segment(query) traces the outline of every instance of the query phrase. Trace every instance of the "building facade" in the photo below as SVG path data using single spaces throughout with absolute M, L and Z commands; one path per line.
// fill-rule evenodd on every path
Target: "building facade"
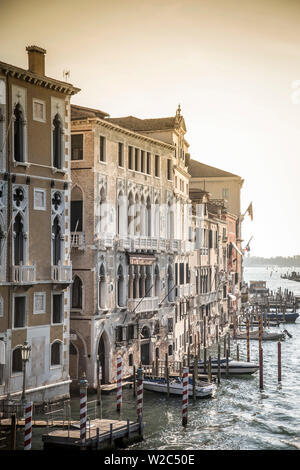
M 23 384 L 23 367 L 20 349 L 26 340 L 32 350 L 27 366 L 26 393 L 35 403 L 69 396 L 69 359 L 68 348 L 69 326 L 69 286 L 72 281 L 72 270 L 70 258 L 70 226 L 69 222 L 70 190 L 70 97 L 80 90 L 70 84 L 49 78 L 45 74 L 45 49 L 32 45 L 28 49 L 28 70 L 0 62 L 0 235 L 1 243 L 0 270 L 0 399 L 20 398 Z

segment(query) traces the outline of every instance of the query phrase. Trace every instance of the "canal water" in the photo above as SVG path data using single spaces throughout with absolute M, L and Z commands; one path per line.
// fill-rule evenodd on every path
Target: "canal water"
M 222 379 L 214 398 L 195 401 L 190 399 L 188 413 L 188 426 L 184 429 L 181 424 L 181 397 L 167 397 L 150 392 L 144 391 L 144 410 L 143 415 L 145 424 L 144 441 L 131 446 L 132 449 L 163 450 L 193 450 L 200 449 L 245 450 L 294 449 L 293 443 L 300 441 L 300 321 L 298 317 L 296 324 L 288 324 L 286 328 L 293 336 L 282 343 L 282 386 L 277 385 L 277 342 L 264 342 L 264 391 L 259 391 L 258 373 L 251 377 Z M 266 280 L 269 288 L 275 290 L 280 286 L 288 289 L 300 295 L 300 283 L 280 279 L 280 274 L 288 270 L 283 268 L 273 269 L 248 267 L 244 271 L 245 281 L 256 280 Z M 108 395 L 103 395 L 102 417 L 114 419 L 136 419 L 136 402 L 131 389 L 123 390 L 123 407 L 121 417 L 116 412 L 116 397 L 114 392 Z M 41 435 L 45 430 L 33 429 L 33 449 L 42 449 Z M 251 360 L 258 361 L 258 342 L 254 340 L 251 344 Z M 246 342 L 241 340 L 239 344 L 240 350 L 240 360 L 246 359 Z M 72 411 L 75 419 L 78 415 L 78 397 L 73 397 L 72 402 Z M 231 357 L 235 358 L 236 342 L 233 340 L 231 347 Z M 281 326 L 270 330 L 276 331 L 285 328 Z M 95 395 L 88 398 L 94 401 Z

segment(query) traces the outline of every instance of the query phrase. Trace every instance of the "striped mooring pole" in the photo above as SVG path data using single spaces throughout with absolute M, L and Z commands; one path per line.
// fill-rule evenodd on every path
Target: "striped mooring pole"
M 25 406 L 25 419 L 24 440 L 24 450 L 31 450 L 32 434 L 32 418 L 33 402 L 28 402 Z
M 87 382 L 85 373 L 83 373 L 83 377 L 80 381 L 80 435 L 81 443 L 85 445 L 86 437 L 86 431 L 87 411 L 87 392 L 88 380 Z
M 186 426 L 188 422 L 188 390 L 189 380 L 188 375 L 189 369 L 184 367 L 183 372 L 183 379 L 182 398 L 182 426 Z
M 118 356 L 117 359 L 117 410 L 120 411 L 121 411 L 122 401 L 122 357 Z
M 143 370 L 140 366 L 137 371 L 137 415 L 138 421 L 140 424 L 142 420 L 143 406 Z

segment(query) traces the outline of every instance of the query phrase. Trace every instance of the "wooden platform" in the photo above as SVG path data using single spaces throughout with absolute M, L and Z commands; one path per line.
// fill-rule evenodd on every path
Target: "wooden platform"
M 106 419 L 96 419 L 90 421 L 90 427 L 87 427 L 86 442 L 84 446 L 80 439 L 80 435 L 79 422 L 77 422 L 77 429 L 74 429 L 74 425 L 68 429 L 56 429 L 42 436 L 42 439 L 44 443 L 44 449 L 55 448 L 61 448 L 73 450 L 88 449 L 99 449 L 117 447 L 124 447 L 130 443 L 142 440 L 144 423 L 129 421 L 122 421 Z M 97 427 L 99 430 L 99 434 L 97 434 Z
M 117 390 L 117 383 L 111 383 L 113 384 L 109 384 L 101 385 L 101 393 L 109 393 Z M 133 383 L 128 381 L 124 381 L 123 383 L 122 381 L 122 388 L 132 388 L 133 384 Z

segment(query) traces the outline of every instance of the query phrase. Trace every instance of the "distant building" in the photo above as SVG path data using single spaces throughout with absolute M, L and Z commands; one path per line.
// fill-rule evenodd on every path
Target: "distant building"
M 80 90 L 70 84 L 50 78 L 45 75 L 45 49 L 32 45 L 28 48 L 28 70 L 0 62 L 0 243 L 0 400 L 20 397 L 23 381 L 21 347 L 26 340 L 31 347 L 31 355 L 27 366 L 26 395 L 36 402 L 69 396 L 69 357 L 68 353 L 69 331 L 69 286 L 72 281 L 72 269 L 70 259 L 70 97 Z

